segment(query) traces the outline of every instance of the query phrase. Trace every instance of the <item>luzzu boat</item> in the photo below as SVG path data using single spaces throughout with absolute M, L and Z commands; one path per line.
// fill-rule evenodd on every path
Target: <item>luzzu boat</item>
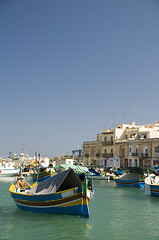
M 64 171 L 49 178 L 48 179 L 37 184 L 36 183 L 31 186 L 25 190 L 21 190 L 12 183 L 9 189 L 11 196 L 14 200 L 18 208 L 29 211 L 38 212 L 48 213 L 63 214 L 71 214 L 78 215 L 86 217 L 90 217 L 89 216 L 88 200 L 90 200 L 90 192 L 87 188 L 87 181 L 82 182 L 72 169 L 67 169 L 69 170 Z
M 145 178 L 145 195 L 150 195 L 154 196 L 159 197 L 159 178 L 158 176 L 154 177 L 149 176 Z
M 41 168 L 40 167 L 39 172 L 32 172 L 34 173 L 30 172 L 30 175 L 33 181 L 36 182 L 36 181 L 39 182 L 43 181 L 47 179 L 56 174 L 57 173 L 55 173 L 50 170 L 46 170 L 46 168 Z
M 129 173 L 127 174 L 126 174 L 120 177 L 114 179 L 116 183 L 117 186 L 132 187 L 139 187 L 143 188 L 144 186 L 144 177 L 141 175 L 137 173 Z
M 91 174 L 88 175 L 89 180 L 90 179 L 97 180 L 110 180 L 110 176 L 109 175 L 105 175 L 107 174 L 103 171 L 102 173 L 101 170 L 98 170 L 98 171 L 93 168 L 90 168 L 89 170 Z

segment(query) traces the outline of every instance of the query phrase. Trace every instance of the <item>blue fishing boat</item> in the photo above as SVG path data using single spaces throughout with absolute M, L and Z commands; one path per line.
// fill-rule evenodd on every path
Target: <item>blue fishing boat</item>
M 110 175 L 107 175 L 105 171 L 97 170 L 93 168 L 90 168 L 89 170 L 90 174 L 87 175 L 88 179 L 99 180 L 110 180 Z
M 144 169 L 143 169 L 139 167 L 128 167 L 127 169 L 129 172 L 122 175 L 123 176 L 117 177 L 114 179 L 116 183 L 117 186 L 130 187 L 139 187 L 144 188 L 144 180 L 145 178 L 144 173 Z
M 99 177 L 105 176 L 105 172 L 103 171 L 102 173 L 101 170 L 97 170 L 93 168 L 90 168 L 89 171 L 90 172 L 93 174 L 90 176 L 101 176 Z
M 132 187 L 142 187 L 143 189 L 144 185 L 144 179 L 141 179 L 138 175 L 130 173 L 131 174 L 127 174 L 121 177 L 117 178 L 114 179 L 116 183 L 117 186 Z
M 36 182 L 41 182 L 47 179 L 56 174 L 55 172 L 50 169 L 49 170 L 45 167 L 42 166 L 40 159 L 40 154 L 37 154 L 37 152 L 35 152 L 35 159 L 31 164 L 33 168 L 30 172 L 30 175 L 33 181 Z
M 37 183 L 34 184 L 25 189 L 19 189 L 12 182 L 9 191 L 11 196 L 14 200 L 18 208 L 29 211 L 38 212 L 48 213 L 63 214 L 70 214 L 79 215 L 85 217 L 89 217 L 89 213 L 88 202 L 90 199 L 90 192 L 87 188 L 87 181 L 82 182 L 72 169 L 67 169 L 69 170 L 64 171 L 49 178 L 48 179 L 37 184 Z
M 45 168 L 39 168 L 37 172 L 37 170 L 33 172 L 30 172 L 30 175 L 33 181 L 35 182 L 38 181 L 36 182 L 41 182 L 47 179 L 56 174 L 56 173 L 50 170 L 48 170 Z

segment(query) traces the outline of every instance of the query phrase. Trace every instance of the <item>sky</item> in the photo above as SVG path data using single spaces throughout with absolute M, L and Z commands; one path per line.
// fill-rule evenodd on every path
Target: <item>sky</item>
M 26 0 L 0 0 L 0 123 L 0 156 L 7 157 L 10 152 L 16 153 L 25 152 L 32 156 L 36 151 L 43 156 L 54 157 L 69 154 L 75 149 L 86 141 L 95 141 L 98 134 L 104 129 L 113 128 L 117 124 L 124 123 L 128 124 L 134 121 L 139 125 L 155 122 L 159 120 L 158 102 L 159 94 L 159 0 L 153 0 Z

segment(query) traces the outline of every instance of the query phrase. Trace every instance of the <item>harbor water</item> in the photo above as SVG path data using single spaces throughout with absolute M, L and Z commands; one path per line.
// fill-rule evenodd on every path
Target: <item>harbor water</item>
M 134 188 L 129 188 L 117 187 L 114 181 L 107 182 L 109 181 L 100 180 L 94 181 L 94 187 L 95 193 L 92 199 L 89 203 L 90 215 L 90 219 L 82 218 L 78 216 L 62 215 L 45 214 L 28 212 L 20 210 L 17 208 L 8 190 L 10 185 L 10 181 L 14 181 L 15 179 L 0 178 L 0 239 L 25 240 L 31 239 L 38 240 L 54 239 L 59 240 L 63 239 L 68 240 L 101 240 L 105 239 L 112 240 L 128 240 L 159 239 L 159 198 L 147 196 L 144 195 L 144 189 Z

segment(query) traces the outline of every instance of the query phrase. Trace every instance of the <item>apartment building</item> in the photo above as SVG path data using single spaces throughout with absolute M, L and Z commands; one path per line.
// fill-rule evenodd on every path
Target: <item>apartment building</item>
M 95 167 L 103 166 L 102 151 L 101 144 L 101 140 L 102 134 L 98 134 L 97 137 L 97 141 L 93 141 L 83 142 L 83 155 L 82 153 L 83 159 L 83 165 L 85 166 L 89 166 L 89 167 L 93 165 Z
M 151 124 L 141 125 L 137 125 L 133 122 L 130 124 L 122 124 L 118 125 L 113 129 L 102 130 L 102 133 L 97 135 L 97 141 L 83 142 L 83 164 L 86 166 L 90 166 L 90 165 L 102 167 L 118 166 L 125 167 L 129 166 L 152 167 L 159 164 L 159 122 Z

